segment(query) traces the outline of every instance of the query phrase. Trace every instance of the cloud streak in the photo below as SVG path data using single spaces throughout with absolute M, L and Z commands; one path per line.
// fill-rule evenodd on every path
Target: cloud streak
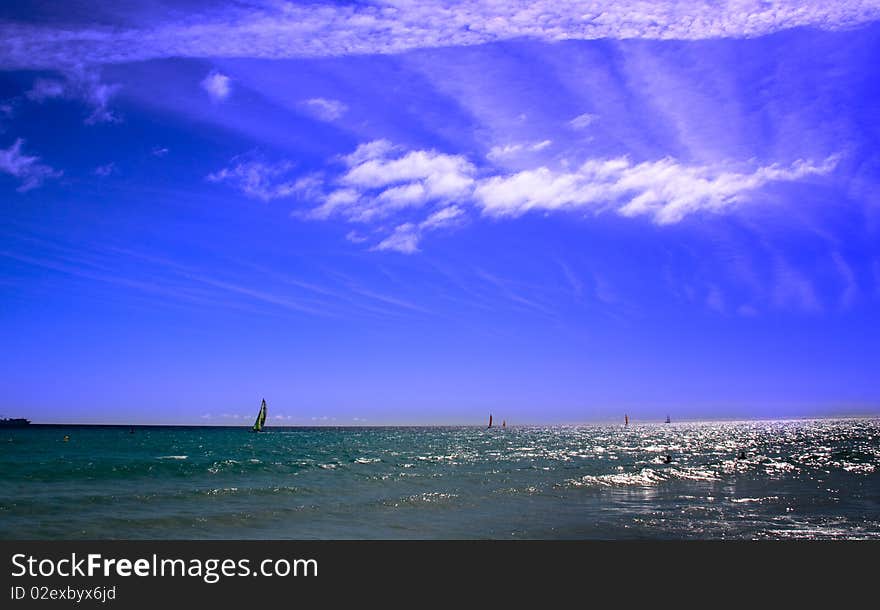
M 311 4 L 300 6 L 288 3 L 267 2 L 218 8 L 171 21 L 154 14 L 149 27 L 133 27 L 129 24 L 105 25 L 82 28 L 8 22 L 0 26 L 0 65 L 8 69 L 39 69 L 71 64 L 72 57 L 87 64 L 116 63 L 174 57 L 251 57 L 274 58 L 337 56 L 356 54 L 387 54 L 422 48 L 474 45 L 525 37 L 549 41 L 583 39 L 693 39 L 755 37 L 795 27 L 834 29 L 853 27 L 880 18 L 880 6 L 872 0 L 853 0 L 831 3 L 784 0 L 771 3 L 749 0 L 719 4 L 712 2 L 672 2 L 662 3 L 561 0 L 455 3 L 444 0 L 413 2 L 395 0 L 370 4 Z
M 600 211 L 609 208 L 624 216 L 649 216 L 657 224 L 673 224 L 689 215 L 700 212 L 721 212 L 746 199 L 748 193 L 774 181 L 795 181 L 811 175 L 828 174 L 836 165 L 836 158 L 832 157 L 819 164 L 800 160 L 787 167 L 775 165 L 758 167 L 750 171 L 736 171 L 720 166 L 684 165 L 671 158 L 634 164 L 626 158 L 606 159 L 590 159 L 573 172 L 558 172 L 542 167 L 505 176 L 497 176 L 481 181 L 473 193 L 484 214 L 495 217 L 517 217 L 531 211 L 591 210 Z
M 21 193 L 29 191 L 42 185 L 46 180 L 60 177 L 62 173 L 45 164 L 40 162 L 40 157 L 27 155 L 22 153 L 23 139 L 19 138 L 7 149 L 0 149 L 0 171 L 16 178 L 21 182 L 16 190 Z
M 290 176 L 296 165 L 286 160 L 275 163 L 269 163 L 247 156 L 241 156 L 233 159 L 230 166 L 209 174 L 206 178 L 209 182 L 231 184 L 247 196 L 264 201 L 287 197 L 307 191 L 312 184 L 312 180 L 308 176 L 297 178 Z

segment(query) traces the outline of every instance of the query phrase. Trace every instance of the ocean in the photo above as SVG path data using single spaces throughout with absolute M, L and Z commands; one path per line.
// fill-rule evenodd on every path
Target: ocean
M 676 423 L 492 428 L 460 427 L 288 428 L 270 426 L 258 435 L 245 428 L 179 427 L 130 427 L 46 426 L 0 430 L 0 539 L 779 539 L 880 538 L 880 419 L 861 419 Z

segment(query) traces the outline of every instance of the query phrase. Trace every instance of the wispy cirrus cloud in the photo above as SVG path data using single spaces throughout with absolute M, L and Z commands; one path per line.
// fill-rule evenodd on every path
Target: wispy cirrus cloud
M 18 100 L 15 98 L 0 100 L 0 133 L 4 133 L 6 130 L 6 124 L 15 114 Z
M 70 69 L 66 69 L 60 77 L 54 78 L 37 78 L 30 89 L 24 94 L 27 99 L 34 102 L 41 103 L 57 99 L 77 100 L 86 105 L 90 111 L 84 122 L 89 125 L 104 123 L 115 123 L 121 120 L 119 116 L 109 108 L 111 100 L 120 89 L 120 85 L 103 82 L 97 72 L 78 65 Z
M 323 3 L 300 5 L 270 1 L 222 6 L 191 15 L 179 14 L 166 18 L 145 6 L 144 13 L 153 15 L 148 26 L 137 27 L 127 23 L 84 27 L 8 22 L 0 27 L 0 65 L 9 68 L 43 68 L 69 64 L 72 56 L 88 64 L 117 63 L 172 57 L 251 57 L 274 58 L 333 56 L 356 54 L 396 53 L 417 48 L 472 45 L 524 37 L 551 41 L 607 38 L 688 39 L 755 37 L 785 29 L 806 26 L 828 29 L 847 28 L 880 18 L 880 6 L 870 0 L 852 0 L 832 3 L 797 0 L 781 0 L 773 3 L 751 0 L 719 4 L 711 1 L 662 3 L 560 0 L 454 3 L 448 0 L 391 1 L 375 3 Z
M 831 255 L 834 267 L 839 276 L 839 280 L 842 286 L 839 302 L 842 309 L 849 308 L 855 303 L 859 296 L 859 287 L 856 275 L 851 266 L 839 252 L 833 251 Z
M 49 99 L 59 98 L 65 95 L 66 91 L 65 85 L 62 81 L 55 79 L 39 78 L 34 81 L 32 88 L 25 94 L 27 98 L 33 101 L 42 102 Z
M 231 184 L 247 196 L 265 201 L 288 197 L 298 193 L 308 192 L 315 184 L 315 179 L 310 176 L 303 176 L 297 177 L 292 175 L 296 165 L 292 161 L 285 160 L 273 163 L 266 162 L 253 155 L 244 155 L 233 159 L 230 166 L 209 174 L 206 178 L 209 182 Z
M 774 282 L 772 289 L 771 302 L 776 308 L 791 308 L 810 313 L 820 312 L 823 308 L 813 281 L 809 275 L 798 269 L 788 261 L 777 255 L 773 264 Z
M 41 186 L 46 180 L 60 177 L 62 173 L 45 164 L 40 162 L 40 157 L 27 155 L 22 153 L 23 139 L 19 138 L 7 149 L 0 149 L 0 171 L 16 178 L 21 182 L 16 191 L 21 192 L 26 192 Z

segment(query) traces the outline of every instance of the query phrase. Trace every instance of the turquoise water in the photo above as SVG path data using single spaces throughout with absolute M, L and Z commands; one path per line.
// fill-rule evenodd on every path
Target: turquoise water
M 259 435 L 242 428 L 137 428 L 132 435 L 127 427 L 38 427 L 0 431 L 0 538 L 42 539 L 73 538 L 321 538 L 522 538 L 681 539 L 880 538 L 880 419 L 769 422 L 679 423 L 618 426 L 479 428 L 271 428 Z

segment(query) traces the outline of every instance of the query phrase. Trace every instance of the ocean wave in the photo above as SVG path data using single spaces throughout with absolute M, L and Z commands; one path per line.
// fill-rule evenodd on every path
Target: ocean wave
M 747 498 L 731 498 L 730 502 L 737 504 L 744 503 L 758 503 L 776 501 L 780 500 L 778 496 L 766 496 L 768 497 Z
M 719 481 L 719 476 L 711 470 L 699 468 L 683 469 L 672 468 L 661 470 L 650 468 L 644 468 L 637 472 L 625 473 L 627 472 L 599 475 L 586 475 L 578 479 L 571 479 L 565 482 L 565 486 L 576 487 L 604 487 L 627 486 L 645 486 L 656 485 L 673 479 L 697 481 Z
M 382 502 L 383 505 L 396 508 L 403 506 L 436 505 L 441 504 L 446 504 L 454 501 L 459 497 L 458 494 L 446 492 L 424 492 L 403 497 L 396 500 L 387 500 Z

